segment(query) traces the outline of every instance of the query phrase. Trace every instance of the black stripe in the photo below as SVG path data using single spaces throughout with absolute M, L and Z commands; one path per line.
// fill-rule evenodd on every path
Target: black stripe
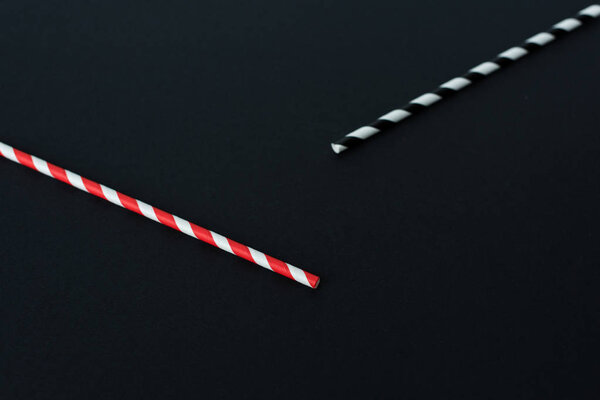
M 595 20 L 596 18 L 590 16 L 585 14 L 580 14 L 577 16 L 573 18 L 577 19 L 584 24 L 590 23 L 591 22 Z
M 501 67 L 505 67 L 509 65 L 515 61 L 509 58 L 503 57 L 498 56 L 500 57 L 496 57 L 492 62 L 493 62 L 497 64 Z
M 548 32 L 552 34 L 557 38 L 559 38 L 567 34 L 568 32 L 568 31 L 558 28 L 553 28 Z
M 409 112 L 412 114 L 416 114 L 422 111 L 428 107 L 415 103 L 410 103 L 403 107 L 404 110 Z
M 486 76 L 482 74 L 477 72 L 470 71 L 462 76 L 462 77 L 471 81 L 472 82 L 476 82 L 481 80 Z
M 526 42 L 519 46 L 527 50 L 528 52 L 532 53 L 542 48 L 540 45 L 532 42 Z
M 385 130 L 390 128 L 396 125 L 396 123 L 395 122 L 383 119 L 379 119 L 368 125 L 374 128 L 376 128 L 380 130 Z
M 347 137 L 347 136 L 335 142 L 334 144 L 337 144 L 342 145 L 348 148 L 354 147 L 355 146 L 363 142 L 363 139 L 361 139 L 354 137 Z
M 433 93 L 440 96 L 440 97 L 445 98 L 451 97 L 453 95 L 457 93 L 457 91 L 456 90 L 444 87 L 440 87 L 433 92 Z

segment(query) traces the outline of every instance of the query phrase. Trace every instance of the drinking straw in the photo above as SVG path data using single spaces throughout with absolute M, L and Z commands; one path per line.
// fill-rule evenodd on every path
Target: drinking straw
M 320 281 L 319 277 L 237 242 L 171 214 L 88 179 L 31 155 L 18 150 L 0 141 L 0 155 L 10 160 L 68 184 L 79 189 L 144 216 L 154 221 L 170 227 L 256 264 L 281 275 L 285 276 L 311 288 L 316 289 Z
M 580 11 L 576 16 L 562 20 L 546 32 L 539 33 L 531 37 L 519 46 L 513 47 L 501 53 L 491 61 L 487 61 L 473 68 L 463 75 L 452 79 L 441 85 L 435 91 L 426 93 L 410 101 L 406 106 L 392 111 L 380 117 L 372 123 L 361 127 L 335 142 L 331 143 L 333 151 L 337 154 L 362 143 L 368 138 L 381 132 L 389 130 L 407 118 L 422 111 L 441 100 L 451 96 L 468 86 L 483 79 L 483 78 L 525 56 L 540 49 L 550 43 L 583 25 L 595 20 L 600 14 L 600 5 L 594 4 Z

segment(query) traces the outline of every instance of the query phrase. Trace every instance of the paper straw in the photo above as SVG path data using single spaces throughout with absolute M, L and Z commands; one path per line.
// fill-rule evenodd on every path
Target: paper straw
M 91 194 L 144 216 L 154 221 L 170 227 L 228 252 L 309 287 L 316 289 L 319 283 L 320 278 L 303 270 L 272 257 L 204 228 L 121 193 L 31 155 L 0 142 L 0 155 L 19 164 L 23 165 Z
M 363 126 L 330 145 L 337 154 L 362 143 L 368 138 L 381 132 L 389 130 L 407 118 L 422 111 L 433 104 L 454 94 L 475 82 L 480 81 L 485 77 L 523 57 L 528 54 L 536 51 L 548 44 L 583 25 L 595 20 L 600 14 L 600 5 L 595 4 L 584 9 L 575 16 L 564 20 L 554 25 L 549 31 L 539 33 L 531 37 L 519 46 L 513 47 L 499 54 L 495 59 L 483 63 L 473 68 L 462 76 L 454 78 L 438 87 L 435 91 L 424 94 L 416 98 L 403 107 L 392 111 L 380 117 L 373 123 Z

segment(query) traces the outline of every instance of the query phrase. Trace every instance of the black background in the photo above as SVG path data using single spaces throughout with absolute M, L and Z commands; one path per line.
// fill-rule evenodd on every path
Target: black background
M 586 7 L 586 2 L 558 1 L 286 1 L 13 1 L 0 2 L 0 140 L 322 276 L 322 284 L 316 292 L 11 162 L 0 159 L 0 395 L 1 399 L 162 398 L 469 398 L 588 399 L 600 396 L 598 338 L 600 334 L 600 201 L 599 24 L 575 32 L 557 43 L 341 157 L 333 155 L 329 142 Z

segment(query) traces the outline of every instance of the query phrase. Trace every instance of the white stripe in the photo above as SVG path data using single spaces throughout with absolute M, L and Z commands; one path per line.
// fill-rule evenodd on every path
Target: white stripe
M 470 72 L 474 72 L 479 73 L 484 75 L 488 75 L 497 70 L 501 67 L 500 66 L 492 62 L 485 62 L 471 69 Z
M 540 46 L 543 46 L 554 40 L 556 38 L 550 33 L 546 32 L 542 32 L 537 34 L 526 40 L 527 43 L 532 43 L 536 44 Z
M 572 18 L 568 18 L 554 25 L 554 28 L 558 28 L 567 31 L 571 31 L 581 26 L 581 22 L 579 20 Z
M 291 273 L 291 274 L 296 281 L 305 285 L 311 287 L 310 283 L 309 283 L 304 271 L 296 267 L 286 263 L 286 264 L 289 269 Z
M 120 200 L 116 191 L 103 185 L 100 185 L 102 191 L 107 200 L 116 205 L 123 207 L 123 206 Z
M 149 205 L 139 200 L 136 200 L 137 203 L 139 208 L 143 215 L 157 222 L 159 222 L 159 221 L 152 207 Z
M 254 259 L 255 263 L 263 267 L 272 271 L 272 269 L 263 253 L 249 247 L 248 248 L 249 250 L 253 259 Z
M 32 160 L 34 165 L 38 171 L 50 177 L 53 177 L 48 167 L 48 166 L 47 162 L 34 156 L 32 156 Z
M 432 93 L 426 93 L 411 101 L 409 102 L 412 103 L 420 104 L 424 106 L 429 106 L 442 99 L 440 96 Z
M 19 163 L 19 162 L 16 156 L 12 147 L 0 142 L 0 153 L 1 153 L 7 158 L 15 162 Z
M 173 216 L 176 224 L 180 231 L 181 231 L 186 234 L 195 238 L 196 238 L 191 227 L 189 222 L 174 215 Z
M 379 129 L 368 126 L 364 126 L 346 135 L 348 137 L 354 137 L 362 139 L 365 139 L 379 132 Z
M 445 83 L 439 87 L 452 89 L 458 91 L 471 84 L 471 81 L 465 78 L 461 77 L 456 77 Z
M 521 47 L 513 47 L 499 54 L 499 57 L 507 58 L 512 60 L 516 60 L 528 54 L 527 50 Z
M 65 170 L 65 171 L 67 178 L 72 185 L 77 188 L 86 192 L 88 192 L 88 191 L 79 175 L 67 170 Z
M 402 109 L 396 109 L 380 117 L 379 118 L 379 119 L 388 120 L 396 123 L 406 118 L 411 115 L 413 115 L 411 113 Z
M 595 18 L 600 16 L 600 5 L 595 4 L 588 7 L 581 11 L 580 12 L 579 14 L 584 15 L 590 16 Z
M 214 232 L 210 231 L 211 234 L 216 244 L 219 248 L 228 252 L 234 254 L 233 251 L 230 246 L 229 243 L 225 237 Z
M 335 153 L 338 154 L 342 152 L 343 151 L 347 150 L 347 147 L 339 144 L 333 143 L 331 143 L 332 148 Z

